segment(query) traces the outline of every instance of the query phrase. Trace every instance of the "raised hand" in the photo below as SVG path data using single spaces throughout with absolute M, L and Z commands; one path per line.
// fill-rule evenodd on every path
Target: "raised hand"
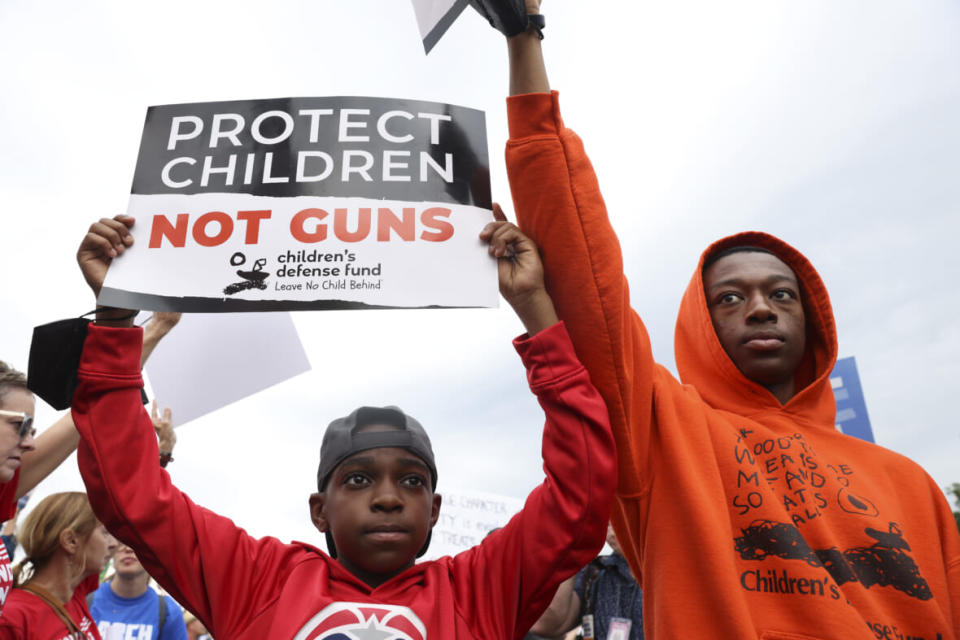
M 176 436 L 172 421 L 172 413 L 170 408 L 165 408 L 161 416 L 155 399 L 152 404 L 151 417 L 158 440 L 161 466 L 166 467 L 167 464 L 173 460 L 172 455 L 173 449 L 176 443 Z
M 536 244 L 515 225 L 507 221 L 499 205 L 494 203 L 493 210 L 496 221 L 489 224 L 481 231 L 480 239 L 488 244 L 488 253 L 498 260 L 499 291 L 513 308 L 531 335 L 557 322 L 556 314 L 551 300 L 545 289 L 542 264 Z
M 134 225 L 134 218 L 124 215 L 119 215 L 113 218 L 103 218 L 92 224 L 83 239 L 77 253 L 77 261 L 87 283 L 93 291 L 95 296 L 99 294 L 108 268 L 113 259 L 121 254 L 134 243 L 133 237 L 128 230 Z

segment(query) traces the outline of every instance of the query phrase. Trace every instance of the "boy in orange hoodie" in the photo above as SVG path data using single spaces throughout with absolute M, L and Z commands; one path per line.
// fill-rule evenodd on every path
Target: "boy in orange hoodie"
M 556 92 L 550 93 L 537 33 L 532 29 L 508 40 L 511 75 L 507 166 L 520 226 L 542 247 L 548 289 L 571 334 L 577 352 L 607 403 L 618 447 L 619 487 L 612 520 L 624 553 L 643 588 L 646 637 L 795 640 L 831 638 L 855 639 L 960 638 L 960 539 L 943 493 L 917 464 L 882 447 L 844 435 L 835 429 L 835 405 L 829 378 L 836 356 L 837 342 L 829 296 L 817 272 L 797 250 L 768 234 L 747 231 L 718 241 L 706 249 L 683 296 L 675 333 L 676 362 L 682 383 L 653 361 L 646 330 L 630 304 L 619 244 L 609 222 L 595 176 L 578 137 L 562 124 Z M 539 11 L 539 0 L 526 0 L 528 14 Z

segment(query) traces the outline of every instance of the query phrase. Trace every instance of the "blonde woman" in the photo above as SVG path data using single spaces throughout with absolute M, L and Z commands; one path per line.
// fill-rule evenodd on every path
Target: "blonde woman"
M 102 640 L 86 604 L 86 595 L 97 588 L 100 574 L 116 546 L 116 541 L 95 517 L 85 493 L 65 492 L 50 495 L 40 502 L 27 517 L 22 526 L 20 540 L 27 557 L 13 569 L 15 587 L 10 593 L 0 621 L 0 639 L 63 640 Z

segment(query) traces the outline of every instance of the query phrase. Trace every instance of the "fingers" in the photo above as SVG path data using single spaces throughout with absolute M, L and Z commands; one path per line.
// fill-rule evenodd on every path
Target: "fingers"
M 488 241 L 496 228 L 500 225 L 507 222 L 507 218 L 501 207 L 498 203 L 494 203 L 492 208 L 495 221 L 488 224 L 484 227 L 479 236 L 482 241 Z
M 497 258 L 513 255 L 536 249 L 535 244 L 516 225 L 506 222 L 493 223 L 496 227 L 492 228 L 488 238 L 488 253 Z
M 158 406 L 155 398 L 152 403 L 151 417 L 155 424 L 159 419 Z
M 163 412 L 163 420 L 167 425 L 172 425 L 172 410 L 169 408 L 165 408 Z
M 101 255 L 113 258 L 123 253 L 125 249 L 133 244 L 133 238 L 128 229 L 133 226 L 134 221 L 133 217 L 120 215 L 113 218 L 103 218 L 91 225 L 81 244 L 81 251 L 85 250 Z

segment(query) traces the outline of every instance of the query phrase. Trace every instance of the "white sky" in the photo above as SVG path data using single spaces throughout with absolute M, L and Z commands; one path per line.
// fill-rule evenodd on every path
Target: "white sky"
M 546 52 L 552 85 L 561 91 L 565 119 L 585 140 L 622 242 L 635 305 L 649 326 L 657 360 L 672 367 L 672 332 L 679 299 L 701 250 L 715 238 L 746 228 L 773 232 L 808 254 L 831 289 L 839 330 L 841 356 L 856 355 L 876 440 L 921 462 L 941 486 L 960 480 L 960 432 L 953 402 L 960 387 L 960 253 L 956 246 L 960 214 L 960 6 L 947 0 L 776 3 L 695 1 L 620 3 L 614 11 L 590 3 L 546 1 Z M 0 358 L 25 369 L 32 326 L 87 311 L 93 303 L 74 264 L 74 250 L 90 221 L 125 211 L 146 106 L 165 103 L 294 96 L 373 95 L 450 102 L 487 110 L 494 197 L 511 209 L 504 171 L 506 46 L 478 15 L 468 10 L 428 57 L 424 57 L 412 8 L 406 0 L 299 1 L 37 2 L 6 0 L 0 4 L 0 201 L 4 205 L 0 233 Z M 361 404 L 398 404 L 420 419 L 431 433 L 439 464 L 439 488 L 477 489 L 522 498 L 542 477 L 539 455 L 541 417 L 508 340 L 522 329 L 507 308 L 496 311 L 303 312 L 293 316 L 314 370 L 182 428 L 171 471 L 176 483 L 202 504 L 232 517 L 252 533 L 323 543 L 309 522 L 306 499 L 313 486 L 324 425 Z M 40 494 L 83 486 L 72 459 L 39 488 Z M 41 406 L 39 424 L 52 423 L 55 413 Z

